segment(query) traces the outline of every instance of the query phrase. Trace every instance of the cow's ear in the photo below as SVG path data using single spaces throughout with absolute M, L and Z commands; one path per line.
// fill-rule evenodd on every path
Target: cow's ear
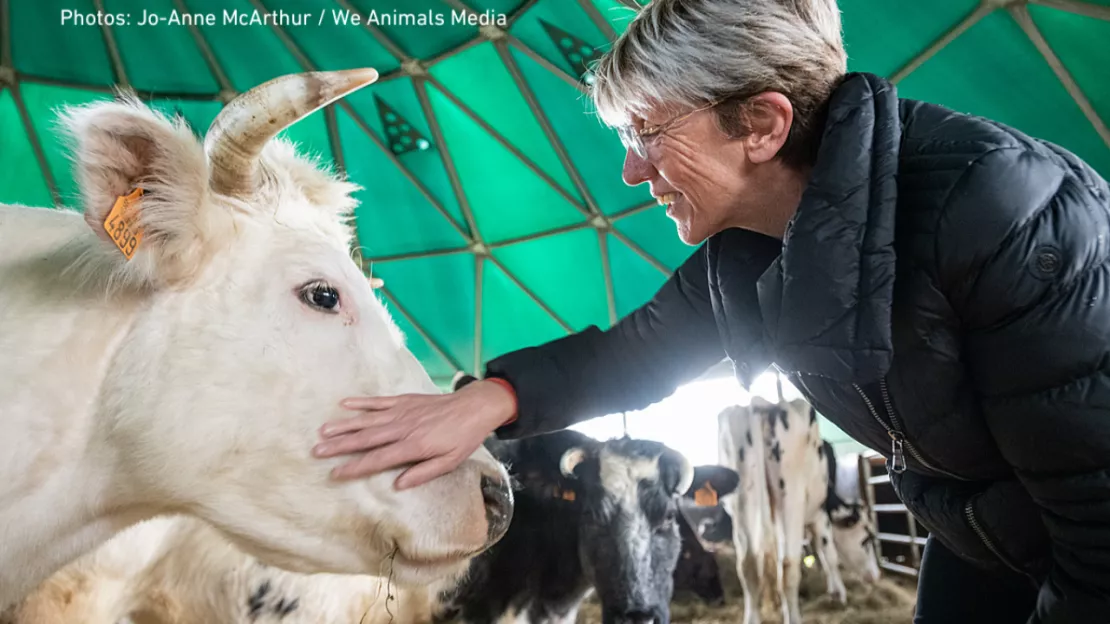
M 212 251 L 229 243 L 218 235 L 232 232 L 229 213 L 211 209 L 208 187 L 208 168 L 202 146 L 183 120 L 172 121 L 155 112 L 135 98 L 127 96 L 115 101 L 68 108 L 61 112 L 60 119 L 72 145 L 76 179 L 86 223 L 103 242 L 100 250 L 126 260 L 116 277 L 138 285 L 175 283 L 187 280 L 200 270 Z
M 692 498 L 699 505 L 711 506 L 716 505 L 719 497 L 732 493 L 737 487 L 739 482 L 739 476 L 737 472 L 725 466 L 711 465 L 695 466 L 693 480 L 685 495 L 688 498 Z
M 456 374 L 452 383 L 452 387 L 453 391 L 457 391 L 470 384 L 477 381 L 477 378 L 464 372 L 461 371 Z

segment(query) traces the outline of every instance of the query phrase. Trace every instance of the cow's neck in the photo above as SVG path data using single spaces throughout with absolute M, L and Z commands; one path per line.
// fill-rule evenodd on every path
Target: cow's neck
M 116 351 L 143 304 L 140 296 L 107 296 L 64 270 L 82 253 L 82 243 L 92 236 L 80 215 L 51 211 L 6 212 L 0 205 L 0 217 L 30 223 L 22 237 L 0 237 L 7 243 L 0 254 L 0 353 L 4 354 L 0 377 L 0 608 L 21 596 L 65 564 L 103 542 L 122 527 L 150 514 L 131 505 L 124 489 L 115 479 L 117 459 L 96 433 L 103 414 L 97 398 Z
M 47 578 L 76 559 L 93 550 L 124 528 L 158 513 L 156 508 L 129 505 L 113 491 L 117 489 L 107 472 L 75 461 L 60 468 L 51 479 L 13 505 L 0 510 L 0 593 L 0 607 L 20 599 Z

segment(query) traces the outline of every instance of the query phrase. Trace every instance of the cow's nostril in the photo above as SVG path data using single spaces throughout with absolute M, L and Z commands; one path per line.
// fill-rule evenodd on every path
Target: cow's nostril
M 513 515 L 514 502 L 512 492 L 508 483 L 500 479 L 483 475 L 480 480 L 480 486 L 486 510 L 486 515 L 488 523 L 488 538 L 490 544 L 502 538 L 507 531 Z
M 657 620 L 655 614 L 649 611 L 632 611 L 623 613 L 618 620 L 624 624 L 654 624 Z

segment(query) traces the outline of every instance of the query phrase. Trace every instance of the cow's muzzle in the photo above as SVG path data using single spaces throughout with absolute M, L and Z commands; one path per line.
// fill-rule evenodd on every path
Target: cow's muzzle
M 514 502 L 512 492 L 508 482 L 498 477 L 483 475 L 480 481 L 480 486 L 485 506 L 488 529 L 487 537 L 490 544 L 498 541 L 504 536 L 508 529 L 513 516 Z

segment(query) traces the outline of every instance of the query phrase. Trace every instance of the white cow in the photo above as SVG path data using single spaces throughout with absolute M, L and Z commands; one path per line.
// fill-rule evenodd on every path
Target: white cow
M 76 142 L 73 153 L 84 216 L 74 211 L 0 205 L 0 539 L 0 606 L 16 602 L 53 573 L 130 525 L 161 514 L 178 513 L 202 518 L 246 552 L 271 565 L 305 573 L 378 574 L 387 559 L 397 583 L 421 583 L 459 573 L 506 530 L 513 505 L 505 469 L 481 448 L 456 470 L 418 489 L 396 491 L 396 469 L 367 479 L 335 484 L 327 475 L 342 459 L 318 460 L 309 455 L 323 421 L 352 414 L 339 406 L 345 396 L 435 392 L 436 387 L 402 342 L 402 337 L 351 256 L 353 186 L 298 155 L 290 144 L 272 139 L 280 130 L 378 77 L 373 69 L 283 76 L 243 94 L 223 109 L 200 144 L 183 122 L 171 122 L 133 98 L 67 110 L 63 121 Z M 113 206 L 133 189 L 142 188 L 133 224 L 118 224 Z
M 223 535 L 197 519 L 180 515 L 159 517 L 130 526 L 107 543 L 54 574 L 0 620 L 0 624 L 154 624 L 426 624 L 433 616 L 439 588 L 451 585 L 446 581 L 419 586 L 399 586 L 390 583 L 390 563 L 387 558 L 373 575 L 298 574 L 267 566 L 234 547 Z
M 829 592 L 843 603 L 847 599 L 842 572 L 873 582 L 879 576 L 868 515 L 862 512 L 859 503 L 847 504 L 834 494 L 835 470 L 830 481 L 830 466 L 836 466 L 829 447 L 820 437 L 816 415 L 806 401 L 798 400 L 777 405 L 756 397 L 750 407 L 730 406 L 719 415 L 720 439 L 720 462 L 743 475 L 737 494 L 723 497 L 723 504 L 733 520 L 733 538 L 737 554 L 737 570 L 745 595 L 745 623 L 752 624 L 760 622 L 760 602 L 770 583 L 774 599 L 782 606 L 784 623 L 799 624 L 801 620 L 798 598 L 803 544 L 807 536 L 826 574 Z

